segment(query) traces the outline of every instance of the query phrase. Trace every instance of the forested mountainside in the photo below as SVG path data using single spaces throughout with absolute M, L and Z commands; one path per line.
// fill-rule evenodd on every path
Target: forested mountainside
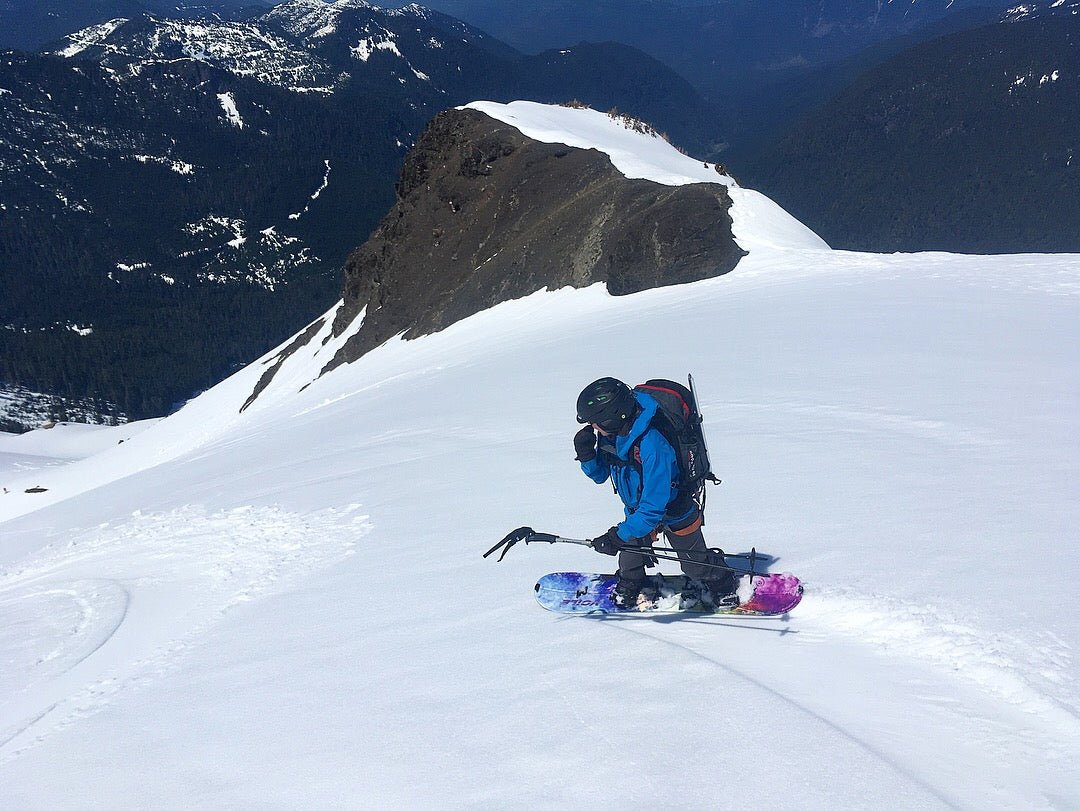
M 360 4 L 293 0 L 247 20 L 140 18 L 117 20 L 74 33 L 43 54 L 9 53 L 0 59 L 0 226 L 0 381 L 23 390 L 100 401 L 113 416 L 141 417 L 160 414 L 284 338 L 326 308 L 339 293 L 341 264 L 389 208 L 402 158 L 428 120 L 439 110 L 479 98 L 583 102 L 632 112 L 670 133 L 672 140 L 700 153 L 720 138 L 710 130 L 711 109 L 687 82 L 654 60 L 627 46 L 598 44 L 529 57 L 449 17 L 418 7 L 387 11 Z
M 744 166 L 742 175 L 816 230 L 834 247 L 881 251 L 937 249 L 966 252 L 1080 251 L 1080 28 L 1080 16 L 1059 5 L 1062 13 L 1032 16 L 962 32 L 912 48 L 866 74 L 778 143 L 771 145 Z

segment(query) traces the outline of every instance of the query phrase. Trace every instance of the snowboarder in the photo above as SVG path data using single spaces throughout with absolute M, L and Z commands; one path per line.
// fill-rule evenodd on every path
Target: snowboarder
M 701 528 L 704 517 L 693 493 L 679 490 L 679 464 L 671 443 L 651 424 L 660 406 L 648 393 L 632 391 L 624 382 L 608 377 L 594 381 L 583 390 L 577 400 L 577 421 L 585 425 L 574 436 L 575 457 L 586 476 L 601 485 L 610 479 L 624 506 L 624 520 L 589 542 L 592 547 L 603 554 L 618 555 L 618 582 L 613 596 L 618 605 L 635 605 L 645 576 L 646 558 L 638 553 L 620 550 L 627 545 L 651 545 L 661 532 L 679 557 L 683 573 L 706 584 L 715 604 L 735 591 L 737 579 L 732 571 L 702 564 L 725 564 L 722 551 L 715 556 L 707 549 Z

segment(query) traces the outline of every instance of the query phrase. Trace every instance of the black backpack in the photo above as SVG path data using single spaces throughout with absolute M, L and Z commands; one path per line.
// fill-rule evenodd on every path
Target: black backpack
M 692 377 L 687 376 L 690 388 L 674 381 L 663 379 L 651 379 L 633 388 L 635 392 L 643 392 L 657 401 L 659 408 L 651 423 L 665 438 L 674 449 L 679 466 L 680 476 L 677 487 L 680 492 L 703 502 L 705 482 L 720 483 L 712 471 L 702 425 L 703 419 L 699 413 L 692 388 L 693 384 Z
M 659 407 L 649 426 L 659 431 L 674 449 L 679 468 L 679 479 L 676 485 L 680 497 L 692 499 L 704 510 L 705 496 L 704 489 L 706 481 L 719 484 L 720 480 L 712 473 L 700 416 L 692 388 L 692 377 L 688 377 L 689 388 L 671 380 L 653 378 L 633 388 L 635 392 L 643 392 L 657 401 Z M 636 445 L 630 462 L 621 461 L 615 452 L 613 442 L 601 439 L 600 450 L 605 453 L 610 464 L 623 465 L 641 465 Z

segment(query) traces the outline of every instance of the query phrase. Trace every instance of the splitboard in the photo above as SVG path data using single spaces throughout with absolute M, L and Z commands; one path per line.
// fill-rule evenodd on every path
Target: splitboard
M 766 574 L 740 578 L 735 600 L 729 596 L 715 605 L 708 591 L 697 581 L 682 575 L 647 575 L 636 606 L 620 607 L 613 602 L 612 593 L 617 581 L 617 575 L 571 572 L 545 574 L 535 585 L 535 597 L 542 607 L 554 612 L 580 614 L 644 613 L 688 613 L 754 616 L 768 616 L 785 614 L 799 604 L 804 589 L 798 578 L 790 574 Z

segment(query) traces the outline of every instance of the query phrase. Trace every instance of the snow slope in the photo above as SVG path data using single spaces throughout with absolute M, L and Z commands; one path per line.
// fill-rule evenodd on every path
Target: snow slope
M 321 344 L 329 328 L 290 358 L 254 406 L 238 413 L 273 352 L 131 440 L 82 460 L 6 480 L 0 507 L 0 792 L 4 807 L 302 807 L 639 808 L 672 798 L 702 806 L 1070 808 L 1080 805 L 1076 611 L 1080 382 L 1080 256 L 867 255 L 829 251 L 749 194 L 736 198 L 734 216 L 751 254 L 727 277 L 613 299 L 600 287 L 542 292 L 474 316 L 439 334 L 386 346 L 317 380 L 318 371 L 346 336 Z M 583 384 L 608 373 L 632 380 L 694 373 L 722 486 L 711 491 L 707 538 L 731 552 L 755 547 L 807 581 L 805 601 L 785 620 L 701 618 L 567 618 L 545 613 L 531 599 L 533 578 L 550 570 L 607 568 L 611 561 L 580 547 L 517 547 L 501 565 L 479 555 L 519 524 L 584 538 L 606 529 L 619 515 L 615 496 L 585 479 L 572 460 L 573 402 Z M 644 176 L 661 179 L 666 144 L 568 110 L 514 106 L 491 109 L 528 133 L 618 153 L 632 134 Z
M 61 422 L 48 429 L 39 429 L 16 435 L 0 432 L 0 475 L 4 480 L 13 473 L 68 463 L 95 455 L 112 446 L 127 441 L 159 420 L 146 420 L 117 426 L 108 426 Z

